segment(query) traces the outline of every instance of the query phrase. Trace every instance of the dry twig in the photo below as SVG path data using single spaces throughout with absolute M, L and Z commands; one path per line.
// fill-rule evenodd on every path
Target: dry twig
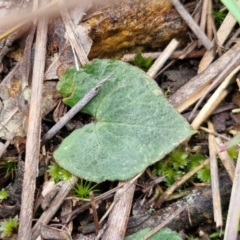
M 239 188 L 240 190 L 240 152 L 239 152 L 234 179 L 230 201 L 228 212 L 227 220 L 226 225 L 225 231 L 224 240 L 228 240 L 230 239 L 234 240 L 237 239 L 238 230 L 240 214 L 240 204 L 239 206 L 240 193 Z
M 206 49 L 211 49 L 213 45 L 207 37 L 203 32 L 201 29 L 192 18 L 191 16 L 182 5 L 179 1 L 180 0 L 172 0 L 172 4 L 173 3 L 175 7 L 178 12 L 188 25 L 189 27 L 194 33 L 198 39 L 199 39 Z
M 214 136 L 211 134 L 209 134 L 209 152 L 211 176 L 211 180 L 213 205 L 214 220 L 216 224 L 216 227 L 222 227 L 223 223 L 222 219 L 221 202 L 219 186 L 218 172 L 217 159 L 217 154 L 215 145 L 216 145 Z M 214 131 L 214 129 L 213 125 L 209 120 L 208 123 L 208 128 L 213 131 Z
M 179 43 L 176 39 L 172 39 L 172 40 L 168 45 L 163 52 L 154 63 L 148 71 L 147 74 L 153 78 L 156 76 L 157 72 L 161 69 L 164 64 L 169 58 L 176 49 L 178 47 Z
M 220 103 L 227 95 L 229 92 L 230 91 L 226 88 L 234 81 L 235 81 L 235 76 L 240 69 L 240 66 L 239 66 L 235 68 L 222 83 L 210 98 L 208 101 L 200 111 L 199 113 L 192 123 L 193 124 L 191 124 L 194 129 L 198 129 L 201 124 L 206 120 L 217 107 Z M 238 57 L 240 57 L 240 53 L 237 53 Z
M 46 46 L 47 38 L 47 27 L 48 19 L 47 18 L 39 20 L 37 29 L 36 40 L 36 46 L 34 62 L 32 84 L 32 90 L 31 103 L 29 115 L 29 119 L 27 136 L 26 149 L 25 166 L 25 170 L 23 184 L 21 207 L 20 217 L 19 221 L 19 225 L 18 240 L 22 240 L 31 239 L 31 231 L 33 210 L 34 196 L 35 192 L 36 178 L 38 175 L 38 169 L 40 146 L 41 113 L 42 82 L 43 82 L 45 63 Z

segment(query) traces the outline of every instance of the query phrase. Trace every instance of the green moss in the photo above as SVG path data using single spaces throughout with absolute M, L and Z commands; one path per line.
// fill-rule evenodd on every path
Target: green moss
M 202 155 L 197 153 L 196 154 L 192 154 L 187 152 L 180 148 L 175 150 L 170 154 L 154 166 L 154 172 L 161 176 L 166 176 L 166 184 L 168 187 L 178 180 L 187 173 L 193 169 L 201 164 L 201 162 L 206 158 Z M 196 175 L 195 173 L 195 178 L 196 178 L 202 182 L 209 182 L 210 180 L 210 174 L 209 167 L 205 165 Z M 193 180 L 191 178 L 190 182 Z

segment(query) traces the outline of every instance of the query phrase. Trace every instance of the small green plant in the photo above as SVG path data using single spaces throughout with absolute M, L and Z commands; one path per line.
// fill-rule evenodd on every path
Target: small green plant
M 60 181 L 66 181 L 70 179 L 72 175 L 67 171 L 62 168 L 57 164 L 55 163 L 51 163 L 49 166 L 47 171 L 51 177 L 51 181 L 52 180 L 56 183 Z
M 80 182 L 80 183 L 76 185 L 77 186 L 73 188 L 75 193 L 75 196 L 81 198 L 85 199 L 88 198 L 89 198 L 89 193 L 91 192 L 95 192 L 99 191 L 95 189 L 96 185 L 92 186 L 91 187 L 92 183 L 88 181 L 84 181 L 81 177 Z
M 8 198 L 9 196 L 8 192 L 7 192 L 4 188 L 0 190 L 0 202 L 3 200 Z
M 13 217 L 15 218 L 10 218 L 0 223 L 0 229 L 2 239 L 4 237 L 9 237 L 18 226 L 18 216 Z
M 134 65 L 144 70 L 145 71 L 146 71 L 150 68 L 153 63 L 153 58 L 149 57 L 148 58 L 144 58 L 141 53 L 137 53 L 132 63 Z
M 226 13 L 218 10 L 213 10 L 213 13 L 212 11 L 214 21 L 218 24 L 221 24 L 226 16 Z
M 153 171 L 159 175 L 166 176 L 166 184 L 168 187 L 178 180 L 184 175 L 200 164 L 205 158 L 203 155 L 199 154 L 191 154 L 181 149 L 176 149 L 168 156 L 159 162 L 155 165 Z M 197 179 L 203 182 L 209 182 L 210 180 L 210 171 L 208 166 L 206 166 L 203 168 L 195 175 Z
M 7 161 L 4 165 L 5 170 L 6 168 L 6 175 L 7 177 L 8 173 L 11 173 L 12 180 L 14 178 L 15 172 L 17 168 L 16 165 L 17 167 L 17 163 L 14 161 L 9 161 L 11 160 Z
M 235 18 L 238 22 L 239 24 L 240 22 L 240 5 L 236 2 L 238 1 L 232 0 L 221 0 L 221 1 L 229 11 Z
M 238 155 L 238 151 L 237 147 L 232 147 L 228 149 L 227 148 L 227 152 L 232 159 L 235 160 L 237 159 Z
M 225 231 L 223 230 L 220 232 L 215 232 L 209 235 L 209 238 L 212 239 L 217 239 L 215 238 L 219 239 L 219 237 L 223 237 L 225 233 Z M 240 224 L 238 227 L 238 232 L 240 232 Z

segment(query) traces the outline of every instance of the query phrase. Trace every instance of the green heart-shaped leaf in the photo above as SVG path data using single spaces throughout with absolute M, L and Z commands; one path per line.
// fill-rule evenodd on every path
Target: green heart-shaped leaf
M 152 240 L 160 240 L 158 239 L 165 240 L 182 240 L 182 237 L 181 239 L 180 235 L 168 228 L 163 228 L 147 239 Z M 125 238 L 124 240 L 140 240 L 144 238 L 151 230 L 150 228 L 145 228 L 132 235 Z
M 90 101 L 82 111 L 94 117 L 94 122 L 86 125 L 82 128 L 74 131 L 62 142 L 59 148 L 55 151 L 54 156 L 59 164 L 74 175 L 81 177 L 90 181 L 99 182 L 106 180 L 123 180 L 128 179 L 141 172 L 150 165 L 163 158 L 166 154 L 170 152 L 182 141 L 194 133 L 190 126 L 182 117 L 166 100 L 157 84 L 147 75 L 141 70 L 126 63 L 115 60 L 102 60 L 96 59 L 90 64 L 85 66 L 78 72 L 73 68 L 68 69 L 63 76 L 58 85 L 59 92 L 65 97 L 64 102 L 70 106 L 75 104 L 93 87 L 100 81 L 112 75 L 111 79 L 102 85 L 97 96 Z

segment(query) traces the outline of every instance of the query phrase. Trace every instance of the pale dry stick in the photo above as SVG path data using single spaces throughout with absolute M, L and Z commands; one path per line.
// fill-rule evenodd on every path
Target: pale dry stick
M 212 8 L 212 0 L 209 0 L 207 8 L 207 35 L 208 39 L 212 40 L 213 36 L 213 28 L 212 13 L 213 9 Z
M 205 132 L 213 135 L 218 137 L 227 141 L 230 141 L 230 138 L 227 137 L 216 132 L 204 127 L 199 127 L 199 129 L 204 131 Z
M 217 107 L 220 103 L 227 95 L 229 91 L 228 92 L 227 88 L 231 83 L 235 81 L 235 75 L 239 72 L 240 68 L 240 66 L 238 66 L 231 72 L 212 95 L 207 102 L 200 111 L 197 116 L 193 121 L 191 125 L 196 131 L 202 123 L 208 118 Z
M 58 3 L 63 21 L 64 21 L 65 26 L 68 37 L 68 39 L 76 51 L 78 57 L 82 66 L 86 64 L 90 62 L 89 61 L 87 55 L 85 51 L 78 35 L 75 29 L 76 29 L 76 27 L 72 21 L 70 16 L 64 4 L 63 0 L 59 0 L 59 3 Z
M 201 15 L 200 25 L 199 25 L 201 30 L 202 30 L 203 33 L 205 33 L 206 28 L 207 16 L 207 12 L 209 1 L 210 0 L 205 0 L 204 2 L 203 0 L 203 5 Z M 201 42 L 199 42 L 198 45 L 199 48 L 201 46 Z
M 188 54 L 185 58 L 197 58 L 202 57 L 206 50 L 205 49 L 202 49 L 195 51 Z M 142 53 L 143 58 L 146 58 L 151 57 L 152 59 L 156 59 L 163 53 L 161 52 L 154 52 L 152 53 Z M 135 58 L 137 54 L 124 54 L 124 55 L 121 59 L 121 61 L 128 62 L 134 61 Z M 182 51 L 174 51 L 172 55 L 168 58 L 171 59 L 176 59 L 183 55 L 185 53 Z
M 209 164 L 209 159 L 205 159 L 200 165 L 196 167 L 186 174 L 178 181 L 176 182 L 167 189 L 156 202 L 155 205 L 156 208 L 160 208 L 160 207 L 165 200 L 178 188 L 188 180 L 201 169 L 206 165 Z
M 239 202 L 240 196 L 240 190 L 239 192 L 240 186 L 240 151 L 238 157 L 237 161 L 235 174 L 233 183 L 229 206 L 228 213 L 225 230 L 224 239 L 225 240 L 237 240 L 238 230 L 240 214 L 240 206 Z
M 179 113 L 180 113 L 187 109 L 201 98 L 202 95 L 204 95 L 211 85 L 211 82 L 208 83 L 201 88 L 197 90 L 195 94 L 193 94 L 179 105 L 180 106 L 175 107 Z M 190 113 L 189 117 L 192 114 L 194 117 L 194 113 Z M 187 118 L 190 119 L 190 117 Z
M 26 40 L 25 41 L 25 46 L 22 60 L 21 61 L 21 65 L 22 79 L 21 83 L 22 91 L 25 90 L 26 87 L 29 86 L 29 80 L 31 65 L 32 44 L 34 38 L 36 27 L 36 23 L 34 23 L 31 27 L 30 31 Z
M 194 108 L 191 113 L 189 119 L 192 119 L 192 115 L 193 116 L 200 105 L 209 93 L 219 85 L 224 79 L 235 67 L 239 65 L 240 60 L 238 61 L 237 62 L 235 58 L 239 59 L 240 59 L 240 52 L 238 52 L 235 57 L 234 59 L 231 60 L 227 65 L 225 69 L 215 78 L 213 82 L 207 90 L 201 97 L 197 103 L 194 107 Z
M 77 183 L 78 179 L 77 177 L 73 176 L 68 181 L 64 181 L 59 190 L 59 191 L 51 203 L 48 209 L 42 213 L 42 214 L 32 229 L 32 238 L 27 238 L 30 239 L 35 240 L 40 234 L 40 229 L 42 224 L 43 224 L 47 225 L 52 218 L 56 213 L 71 190 L 73 186 Z
M 179 55 L 179 59 L 185 59 L 190 53 L 194 51 L 197 46 L 197 41 L 194 41 L 192 42 L 185 47 L 182 51 L 182 53 L 180 57 Z
M 157 73 L 162 67 L 164 64 L 169 58 L 176 49 L 178 47 L 179 43 L 176 39 L 172 39 L 170 43 L 168 45 L 164 50 L 163 52 L 154 63 L 148 71 L 147 73 L 150 77 L 154 78 Z
M 198 25 L 201 17 L 202 5 L 202 1 L 199 1 L 193 13 L 192 12 L 192 16 L 194 20 Z
M 192 51 L 197 47 L 197 41 L 195 41 L 191 43 L 186 47 L 182 50 L 182 55 L 178 57 L 180 58 L 177 59 L 183 59 Z M 171 61 L 159 71 L 157 73 L 155 76 L 155 78 L 157 77 L 165 71 L 177 61 L 175 59 Z
M 234 180 L 235 168 L 234 162 L 233 161 L 227 152 L 228 151 L 222 151 L 220 150 L 220 146 L 224 144 L 223 143 L 220 138 L 221 137 L 215 137 L 215 140 L 217 144 L 216 143 L 217 151 L 218 155 L 221 161 L 229 176 L 232 182 Z
M 183 6 L 180 2 L 179 0 L 172 0 L 172 2 L 176 9 L 180 15 L 185 21 L 189 27 L 194 33 L 196 36 L 201 42 L 205 48 L 209 50 L 210 49 L 214 46 L 213 45 L 211 42 L 203 32 L 199 26 L 196 23 L 191 16 Z
M 103 222 L 109 214 L 110 212 L 117 202 L 121 197 L 129 188 L 130 187 L 133 185 L 142 174 L 144 172 L 142 172 L 140 173 L 133 178 L 129 180 L 125 184 L 123 187 L 119 186 L 117 186 L 114 190 L 115 193 L 119 192 L 123 193 L 121 194 L 115 199 L 114 200 L 114 201 L 108 209 L 106 213 L 103 216 L 99 222 L 100 224 L 103 223 Z M 109 191 L 110 192 L 112 192 L 113 189 Z M 117 188 L 117 192 L 116 190 Z
M 23 56 L 21 63 L 21 68 L 22 78 L 21 85 L 22 83 L 21 89 L 22 87 L 22 92 L 30 85 L 29 80 L 30 80 L 29 78 L 32 65 L 31 64 L 31 60 L 32 48 L 34 37 L 35 36 L 37 20 L 35 19 L 32 24 L 31 28 L 30 28 L 28 36 L 25 41 L 25 44 Z M 33 1 L 33 3 L 32 10 L 35 11 L 38 9 L 38 1 Z
M 184 206 L 180 208 L 167 219 L 152 230 L 140 240 L 146 240 L 150 238 L 150 237 L 156 233 L 162 228 L 168 224 L 171 220 L 175 218 L 182 212 L 186 209 L 187 205 Z
M 123 193 L 123 189 L 117 191 L 115 195 L 114 200 L 118 199 L 108 217 L 107 228 L 105 232 L 104 232 L 102 236 L 102 240 L 120 240 L 124 239 L 125 233 L 126 231 L 132 204 L 133 197 L 135 190 L 136 185 L 134 184 L 135 182 L 124 192 Z M 123 185 L 127 182 L 119 182 L 119 185 Z M 120 195 L 120 199 L 117 198 L 119 198 Z
M 49 140 L 63 127 L 89 102 L 96 96 L 98 92 L 100 87 L 107 81 L 111 79 L 112 75 L 110 75 L 110 76 L 102 80 L 98 83 L 87 93 L 85 95 L 82 99 L 78 101 L 78 103 L 73 106 L 55 125 L 43 136 L 41 144 L 43 145 L 47 141 Z
M 210 164 L 211 178 L 212 196 L 213 206 L 214 220 L 216 224 L 216 227 L 222 227 L 223 223 L 222 217 L 221 202 L 219 185 L 218 168 L 217 159 L 217 155 L 215 137 L 211 134 L 210 133 L 208 137 L 209 151 Z M 214 131 L 214 128 L 212 122 L 208 121 L 208 128 L 213 131 Z
M 222 46 L 222 45 L 226 40 L 231 33 L 233 28 L 234 27 L 236 23 L 236 19 L 229 13 L 228 13 L 221 25 L 217 32 L 217 35 L 218 45 Z M 216 54 L 216 49 L 213 48 L 213 49 L 207 51 L 201 61 L 199 65 L 198 72 L 199 73 L 203 72 L 210 64 L 214 59 Z M 240 2 L 240 0 L 237 1 Z
M 175 108 L 181 108 L 183 111 L 184 109 L 180 106 L 192 96 L 196 94 L 201 89 L 206 85 L 210 83 L 219 73 L 223 71 L 227 64 L 233 59 L 235 59 L 236 63 L 239 64 L 240 58 L 240 56 L 236 54 L 236 53 L 240 52 L 240 43 L 238 43 L 234 46 L 227 52 L 217 60 L 208 67 L 205 71 L 200 74 L 197 75 L 190 80 L 183 86 L 172 95 L 170 96 L 169 101 Z M 192 104 L 194 103 L 193 101 Z
M 39 20 L 37 28 L 36 39 L 36 47 L 35 51 L 33 71 L 32 86 L 32 92 L 30 106 L 28 127 L 27 136 L 26 148 L 25 165 L 25 170 L 24 174 L 22 195 L 21 202 L 21 208 L 19 222 L 18 240 L 27 240 L 31 239 L 31 232 L 33 209 L 34 197 L 35 191 L 36 179 L 38 175 L 38 169 L 40 146 L 41 113 L 41 107 L 42 87 L 44 75 L 45 61 L 46 48 L 47 38 L 47 30 L 48 18 L 43 19 Z

